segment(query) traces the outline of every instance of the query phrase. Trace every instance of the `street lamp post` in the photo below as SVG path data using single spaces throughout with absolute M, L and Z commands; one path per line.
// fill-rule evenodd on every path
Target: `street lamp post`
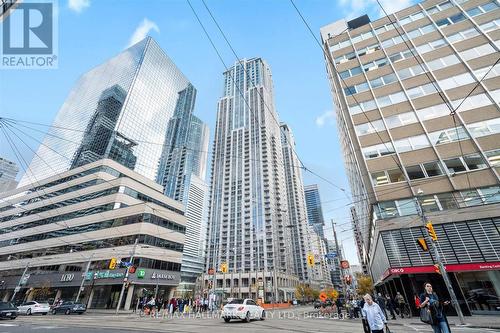
M 29 261 L 26 265 L 24 270 L 19 280 L 17 285 L 11 298 L 11 303 L 14 300 L 17 293 L 20 288 L 21 284 L 22 281 L 29 267 Z
M 85 279 L 88 273 L 92 260 L 94 253 L 92 253 L 87 264 L 86 269 L 83 275 L 82 276 L 82 281 L 78 292 L 75 301 L 75 303 L 77 303 L 80 297 L 82 291 L 83 291 Z

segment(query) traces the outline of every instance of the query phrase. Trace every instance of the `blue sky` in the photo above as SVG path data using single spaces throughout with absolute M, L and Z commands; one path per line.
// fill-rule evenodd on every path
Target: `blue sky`
M 55 70 L 5 70 L 0 73 L 0 116 L 51 124 L 72 86 L 81 74 L 126 48 L 131 42 L 149 33 L 155 39 L 198 90 L 195 113 L 208 124 L 213 132 L 216 113 L 216 104 L 222 90 L 222 74 L 224 67 L 214 52 L 185 0 L 151 0 L 138 2 L 130 0 L 59 0 L 59 67 Z M 276 107 L 281 121 L 287 122 L 293 130 L 297 144 L 296 151 L 306 166 L 341 187 L 349 189 L 345 174 L 333 116 L 333 106 L 322 53 L 288 0 L 270 0 L 266 1 L 246 0 L 225 1 L 205 0 L 240 58 L 262 57 L 270 64 L 273 73 Z M 297 5 L 318 37 L 320 27 L 344 17 L 352 18 L 368 12 L 373 21 L 381 15 L 375 0 L 295 0 Z M 328 238 L 331 234 L 330 218 L 341 224 L 349 222 L 348 201 L 340 190 L 310 174 L 304 173 L 304 184 L 319 183 L 326 223 L 325 229 Z M 220 35 L 200 0 L 191 0 L 228 66 L 236 59 Z M 339 238 L 344 241 L 348 259 L 357 262 L 350 226 L 346 224 L 340 228 Z M 394 1 L 383 0 L 384 7 L 390 12 L 408 6 L 410 0 Z M 17 161 L 6 142 L 0 142 L 0 156 Z M 23 149 L 24 158 L 30 162 L 33 153 L 28 149 Z M 33 149 L 37 148 L 36 142 L 31 141 Z M 35 131 L 31 135 L 41 137 Z

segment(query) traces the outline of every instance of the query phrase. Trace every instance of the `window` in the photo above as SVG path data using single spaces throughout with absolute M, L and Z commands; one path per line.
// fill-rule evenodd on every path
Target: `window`
M 434 31 L 435 31 L 435 27 L 431 24 L 425 26 L 423 26 L 408 32 L 407 34 L 410 39 L 414 39 L 415 38 L 431 32 Z
M 466 206 L 469 206 L 467 207 L 473 206 L 482 205 L 483 202 L 480 193 L 476 190 L 468 190 L 466 191 L 461 191 L 460 193 Z
M 382 171 L 380 172 L 372 173 L 371 175 L 374 186 L 384 185 L 389 183 L 388 178 L 388 177 L 384 171 Z
M 451 55 L 445 56 L 446 57 L 436 59 L 427 63 L 427 66 L 432 70 L 436 70 L 453 65 L 459 63 L 460 63 L 460 61 L 456 55 L 452 54 Z
M 378 78 L 376 78 L 370 81 L 372 88 L 375 88 L 384 85 L 389 84 L 398 80 L 397 79 L 396 74 L 392 73 Z
M 447 169 L 448 173 L 453 174 L 458 172 L 462 172 L 467 170 L 465 166 L 460 158 L 450 158 L 452 159 L 447 159 L 443 160 L 444 163 Z
M 351 41 L 349 40 L 345 40 L 333 45 L 334 46 L 330 46 L 330 52 L 332 52 L 343 48 L 351 45 Z
M 423 164 L 423 167 L 428 177 L 432 177 L 441 175 L 444 173 L 443 172 L 438 161 L 434 161 L 436 162 L 428 162 Z
M 358 66 L 345 71 L 339 73 L 340 76 L 344 79 L 357 75 L 362 73 L 361 67 Z
M 395 217 L 399 215 L 395 201 L 388 201 L 386 202 L 379 202 L 378 205 L 378 211 L 381 218 L 388 218 Z
M 371 175 L 374 186 L 378 186 L 383 185 L 390 183 L 394 183 L 404 181 L 405 179 L 404 175 L 401 171 L 400 169 L 393 169 L 389 170 L 372 173 Z
M 408 112 L 404 113 L 388 117 L 385 120 L 388 127 L 389 128 L 395 128 L 401 126 L 407 125 L 418 121 L 414 113 L 415 112 Z
M 381 58 L 363 65 L 363 69 L 366 71 L 369 71 L 385 66 L 387 63 L 388 62 L 386 58 Z
M 477 190 L 480 194 L 485 204 L 494 203 L 500 202 L 500 187 L 496 186 L 492 186 L 494 187 L 481 188 Z
M 379 105 L 379 107 L 383 107 L 399 103 L 407 100 L 403 92 L 399 92 L 397 93 L 385 96 L 377 97 L 376 99 Z
M 450 111 L 446 104 L 442 104 L 436 105 L 422 109 L 417 110 L 417 113 L 422 120 L 427 120 L 451 114 L 450 113 Z
M 467 13 L 472 17 L 491 11 L 495 9 L 499 8 L 499 5 L 494 1 L 487 3 L 467 10 Z
M 344 90 L 345 95 L 348 96 L 352 95 L 356 93 L 357 93 L 356 88 L 355 86 L 348 86 L 350 87 L 345 87 Z
M 500 64 L 496 64 L 492 69 L 491 65 L 489 66 L 483 67 L 479 69 L 474 70 L 475 75 L 480 79 L 489 79 L 495 77 L 500 76 Z
M 377 132 L 381 132 L 381 131 L 385 130 L 385 128 L 382 120 L 374 120 L 376 121 L 372 121 L 369 123 L 363 123 L 365 124 L 356 125 L 356 133 L 360 136 Z
M 445 19 L 440 20 L 435 23 L 440 27 L 444 27 L 452 24 L 457 23 L 466 19 L 466 17 L 461 13 L 454 15 Z
M 480 137 L 488 135 L 500 133 L 500 118 L 496 118 L 488 120 L 479 122 L 468 125 L 467 126 L 469 130 L 474 137 Z
M 376 104 L 374 100 L 370 100 L 370 101 L 361 102 L 361 103 L 351 106 L 349 106 L 349 110 L 351 114 L 358 114 L 367 111 L 372 110 L 377 108 Z
M 458 205 L 456 200 L 452 193 L 441 193 L 435 195 L 437 198 L 440 205 L 443 210 L 454 209 L 458 208 Z
M 442 130 L 430 133 L 429 136 L 432 144 L 437 145 L 442 144 L 468 139 L 469 137 L 465 130 L 462 126 L 458 126 L 451 128 Z
M 426 137 L 425 135 L 417 135 L 419 136 L 415 136 L 398 140 L 394 141 L 394 145 L 397 151 L 401 153 L 402 152 L 403 152 L 420 149 L 430 146 L 429 142 Z
M 424 72 L 425 65 L 423 64 L 421 65 L 417 65 L 407 68 L 402 69 L 397 72 L 400 77 L 402 80 L 407 78 L 415 76 Z
M 416 21 L 424 17 L 424 15 L 422 12 L 419 12 L 412 14 L 403 18 L 402 18 L 399 20 L 401 25 L 404 25 L 408 23 Z
M 494 150 L 485 152 L 485 154 L 488 160 L 491 165 L 496 167 L 500 166 L 500 149 L 498 149 Z
M 416 206 L 415 203 L 414 199 L 402 199 L 396 201 L 397 206 L 399 211 L 399 215 L 402 216 L 412 215 L 417 214 Z
M 438 81 L 442 89 L 445 90 L 454 88 L 468 84 L 475 82 L 476 82 L 474 78 L 468 73 L 464 73 L 442 80 Z
M 405 177 L 401 170 L 399 168 L 395 169 L 387 170 L 387 174 L 391 183 L 400 182 L 405 180 Z
M 418 46 L 416 46 L 417 51 L 422 54 L 426 53 L 444 46 L 448 44 L 447 43 L 444 39 L 438 39 L 431 42 L 428 42 Z
M 412 48 L 411 50 L 407 50 L 400 52 L 398 52 L 389 56 L 389 59 L 394 63 L 400 60 L 407 59 L 413 57 L 413 53 L 415 53 L 415 49 Z
M 480 169 L 488 167 L 487 166 L 484 160 L 481 156 L 480 154 L 476 153 L 475 154 L 471 154 L 467 155 L 464 156 L 463 159 L 466 165 L 469 170 L 473 170 Z
M 423 171 L 422 170 L 420 165 L 416 165 L 414 166 L 410 166 L 406 167 L 406 171 L 409 178 L 411 180 L 423 178 L 425 178 L 425 175 Z
M 386 142 L 388 143 L 380 144 L 363 148 L 362 149 L 364 156 L 368 159 L 383 156 L 394 153 L 394 148 L 390 142 Z
M 479 30 L 478 32 L 476 28 L 472 27 L 473 28 L 467 28 L 466 30 L 460 31 L 449 36 L 448 35 L 449 42 L 453 43 L 473 37 L 479 35 Z
M 429 83 L 424 85 L 415 87 L 408 90 L 407 93 L 409 98 L 416 98 L 430 94 L 434 93 L 437 91 L 432 83 Z
M 457 111 L 460 112 L 478 108 L 485 106 L 490 105 L 493 103 L 486 95 L 487 94 L 482 93 L 482 94 L 475 95 L 473 96 L 469 96 L 464 102 L 464 99 L 455 100 L 451 103 L 454 109 L 458 107 Z
M 356 58 L 356 56 L 354 52 L 350 52 L 350 53 L 345 54 L 336 58 L 335 59 L 336 64 L 343 63 Z
M 403 42 L 408 40 L 408 37 L 405 35 L 403 35 L 403 38 L 400 36 L 393 37 L 383 41 L 381 43 L 384 48 L 388 48 L 389 47 Z
M 489 54 L 496 52 L 494 48 L 488 43 L 470 49 L 459 52 L 464 59 L 467 60 L 475 59 L 475 58 Z
M 498 29 L 500 26 L 500 19 L 497 19 L 493 21 L 489 21 L 485 23 L 480 25 L 480 28 L 484 30 L 486 32 L 492 31 Z
M 374 36 L 372 31 L 368 31 L 352 38 L 352 42 L 355 43 L 359 42 L 363 40 L 366 40 Z
M 380 45 L 377 43 L 368 46 L 357 51 L 358 56 L 360 57 L 364 55 L 369 54 L 378 50 L 380 50 Z
M 393 29 L 394 29 L 394 25 L 391 23 L 389 23 L 385 25 L 377 28 L 376 27 L 375 32 L 377 35 L 384 32 L 389 31 Z
M 427 9 L 428 14 L 433 14 L 446 9 L 453 7 L 452 3 L 450 1 L 446 1 L 444 2 L 439 4 L 429 8 L 430 9 Z

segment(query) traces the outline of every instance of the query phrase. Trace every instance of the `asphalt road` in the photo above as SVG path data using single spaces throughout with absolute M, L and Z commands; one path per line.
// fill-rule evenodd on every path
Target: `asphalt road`
M 81 316 L 75 315 L 21 316 L 14 320 L 8 320 L 0 321 L 0 333 L 119 333 L 129 333 L 144 332 L 151 333 L 170 332 L 180 333 L 201 332 L 205 333 L 234 332 L 238 333 L 291 332 L 328 332 L 351 333 L 363 332 L 362 326 L 359 320 L 319 318 L 315 316 L 311 316 L 304 312 L 297 311 L 283 312 L 268 312 L 268 318 L 264 321 L 257 320 L 246 323 L 239 321 L 233 321 L 226 323 L 216 316 L 189 316 L 169 318 L 160 318 L 140 317 L 135 315 L 85 314 Z M 395 333 L 419 332 L 424 333 L 432 333 L 431 327 L 427 325 L 411 324 L 405 324 L 397 322 L 390 323 L 391 331 Z M 463 327 L 452 327 L 452 333 L 483 333 L 500 332 L 500 330 L 483 329 Z

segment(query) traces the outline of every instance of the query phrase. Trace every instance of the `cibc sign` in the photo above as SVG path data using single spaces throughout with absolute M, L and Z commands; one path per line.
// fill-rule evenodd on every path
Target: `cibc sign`
M 74 274 L 70 273 L 66 273 L 68 274 L 62 274 L 60 281 L 63 282 L 70 282 L 74 280 Z

